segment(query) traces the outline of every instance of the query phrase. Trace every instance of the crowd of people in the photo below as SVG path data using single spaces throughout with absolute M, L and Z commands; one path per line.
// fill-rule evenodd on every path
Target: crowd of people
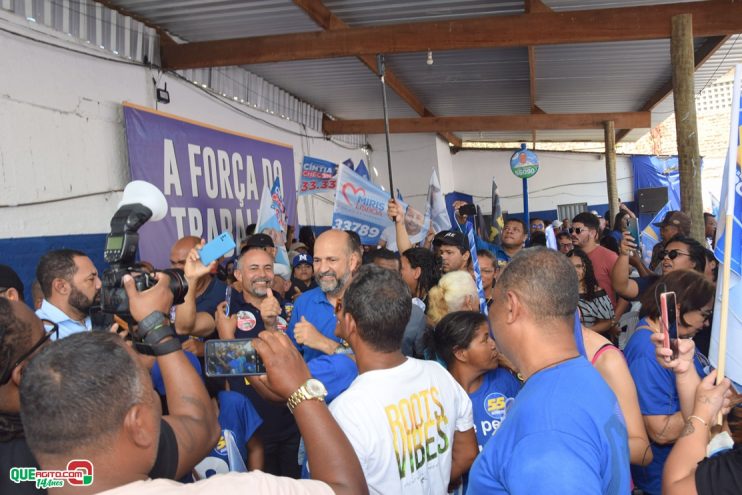
M 289 266 L 276 263 L 276 246 L 271 236 L 252 232 L 234 258 L 202 264 L 199 252 L 205 241 L 191 236 L 176 240 L 170 252 L 171 268 L 181 270 L 188 287 L 182 302 L 175 304 L 167 273 L 153 272 L 155 287 L 138 291 L 132 274 L 122 277 L 130 308 L 126 316 L 98 312 L 101 281 L 97 268 L 85 253 L 64 248 L 45 253 L 37 263 L 32 310 L 23 300 L 24 286 L 12 267 L 0 264 L 0 493 L 148 494 L 203 493 L 473 494 L 598 493 L 694 494 L 742 493 L 739 396 L 728 379 L 715 383 L 716 373 L 708 362 L 709 324 L 714 314 L 716 263 L 708 247 L 690 237 L 690 219 L 681 211 L 670 211 L 658 225 L 662 236 L 647 267 L 628 228 L 632 211 L 623 205 L 612 223 L 590 211 L 562 221 L 505 219 L 497 244 L 476 231 L 472 247 L 456 202 L 456 225 L 412 245 L 402 204 L 390 199 L 388 211 L 395 225 L 385 233 L 385 246 L 364 246 L 355 232 L 328 229 L 316 237 L 304 226 L 297 241 L 289 234 Z M 677 356 L 665 345 L 660 293 L 674 292 L 677 299 Z M 556 234 L 556 250 L 544 247 L 547 228 Z M 707 237 L 713 242 L 714 217 L 707 216 Z M 713 455 L 706 454 L 715 432 Z M 251 339 L 247 352 L 240 339 Z

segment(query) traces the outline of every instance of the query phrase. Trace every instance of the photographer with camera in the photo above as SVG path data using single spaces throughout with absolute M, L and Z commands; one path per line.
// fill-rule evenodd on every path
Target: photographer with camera
M 25 368 L 20 394 L 21 411 L 29 447 L 44 470 L 64 470 L 71 459 L 79 459 L 91 466 L 88 478 L 51 489 L 52 493 L 160 494 L 194 490 L 169 480 L 150 480 L 152 468 L 161 462 L 177 464 L 177 478 L 186 473 L 207 454 L 218 438 L 219 427 L 204 386 L 180 349 L 180 344 L 162 312 L 170 307 L 172 296 L 166 275 L 158 272 L 156 286 L 138 293 L 130 275 L 123 278 L 132 316 L 140 321 L 133 346 L 141 352 L 155 355 L 162 370 L 171 416 L 161 417 L 160 404 L 146 369 L 139 362 L 136 353 L 119 338 L 111 333 L 84 333 L 53 343 L 39 353 Z M 268 331 L 255 346 L 269 370 L 264 383 L 281 397 L 292 400 L 297 420 L 305 435 L 317 478 L 327 481 L 337 493 L 364 493 L 364 480 L 358 463 L 347 440 L 331 417 L 320 397 L 301 393 L 310 373 L 287 337 Z M 259 472 L 218 475 L 198 483 L 198 490 L 224 493 L 269 492 L 294 490 L 298 493 L 332 493 L 332 489 L 321 482 L 280 479 Z M 322 463 L 318 459 L 320 447 L 327 456 Z M 163 442 L 162 435 L 170 429 L 170 439 Z
M 71 459 L 79 458 L 93 461 L 98 478 L 109 470 L 115 480 L 144 466 L 143 477 L 178 479 L 187 474 L 207 454 L 218 438 L 219 427 L 208 397 L 200 378 L 172 338 L 161 311 L 168 308 L 172 298 L 167 275 L 157 273 L 157 285 L 145 292 L 137 292 L 132 277 L 123 278 L 132 315 L 142 321 L 138 334 L 145 336 L 145 342 L 160 338 L 160 342 L 153 345 L 138 343 L 134 345 L 156 356 L 168 393 L 169 416 L 159 417 L 160 402 L 152 388 L 147 370 L 139 363 L 138 355 L 114 333 L 85 332 L 63 339 L 39 353 L 43 363 L 31 368 L 31 357 L 57 330 L 57 324 L 45 331 L 44 324 L 24 307 L 14 307 L 11 315 L 2 310 L 2 325 L 7 329 L 1 342 L 3 351 L 7 348 L 11 356 L 20 356 L 8 369 L 9 382 L 1 387 L 3 404 L 16 405 L 3 414 L 17 414 L 22 409 L 23 427 L 14 434 L 14 444 L 3 444 L 3 462 L 5 479 L 10 467 L 33 467 L 44 458 L 43 452 L 65 453 Z M 24 493 L 35 487 L 33 482 L 10 482 L 10 493 Z M 143 397 L 150 397 L 149 408 L 158 410 L 157 418 L 132 403 Z M 140 456 L 143 442 L 149 442 L 154 453 L 145 467 Z M 149 435 L 145 435 L 143 428 L 150 428 Z M 124 417 L 127 406 L 131 409 Z

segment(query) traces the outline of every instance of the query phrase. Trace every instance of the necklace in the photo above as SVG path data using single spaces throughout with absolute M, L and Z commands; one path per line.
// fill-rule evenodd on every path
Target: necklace
M 570 360 L 575 359 L 573 358 L 579 357 L 579 353 L 578 355 L 571 356 L 557 361 L 549 364 L 539 369 L 532 373 L 529 377 L 525 378 L 524 379 L 520 373 L 518 373 L 518 378 L 525 383 L 532 377 L 537 374 L 549 368 L 551 368 Z

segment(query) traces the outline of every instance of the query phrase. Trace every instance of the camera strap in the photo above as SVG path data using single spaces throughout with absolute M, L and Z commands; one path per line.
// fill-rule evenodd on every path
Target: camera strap
M 142 342 L 134 342 L 135 349 L 141 354 L 153 356 L 162 356 L 181 350 L 182 346 L 180 341 L 175 336 L 167 341 L 152 345 Z

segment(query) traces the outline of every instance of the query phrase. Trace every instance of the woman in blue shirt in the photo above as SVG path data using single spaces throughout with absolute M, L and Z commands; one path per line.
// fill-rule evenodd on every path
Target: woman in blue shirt
M 432 332 L 433 346 L 437 355 L 446 365 L 448 370 L 467 393 L 472 401 L 475 430 L 480 451 L 488 440 L 498 429 L 520 388 L 521 384 L 511 371 L 498 365 L 498 353 L 495 343 L 490 334 L 487 317 L 477 312 L 467 311 L 457 311 L 444 316 Z
M 653 461 L 646 467 L 632 466 L 632 476 L 637 487 L 652 495 L 661 493 L 662 470 L 667 457 L 675 441 L 679 438 L 686 420 L 682 415 L 674 373 L 660 366 L 655 357 L 655 349 L 650 335 L 661 331 L 661 321 L 660 294 L 664 292 L 675 292 L 677 303 L 677 321 L 678 337 L 688 339 L 703 328 L 713 308 L 714 287 L 702 274 L 695 271 L 680 269 L 663 276 L 642 295 L 640 320 L 635 331 L 624 350 L 631 374 L 636 385 L 641 412 L 651 442 Z M 693 362 L 701 378 L 705 376 L 707 359 L 698 351 Z

